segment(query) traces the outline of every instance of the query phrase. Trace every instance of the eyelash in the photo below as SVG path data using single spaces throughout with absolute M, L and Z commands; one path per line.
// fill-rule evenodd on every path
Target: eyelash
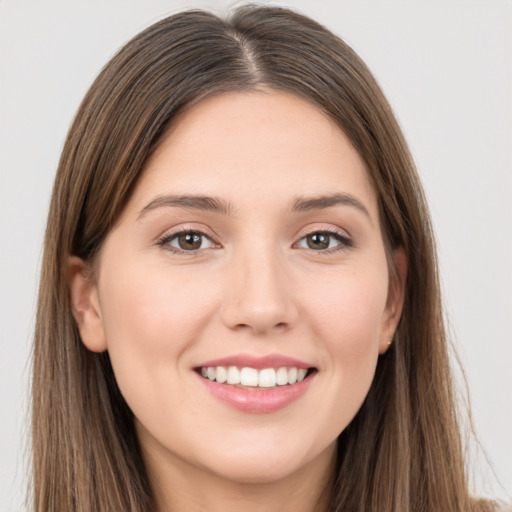
M 354 243 L 352 239 L 336 230 L 326 228 L 328 229 L 321 229 L 312 231 L 303 236 L 299 241 L 294 244 L 295 245 L 304 240 L 308 237 L 314 235 L 325 235 L 334 239 L 339 242 L 336 246 L 322 250 L 308 249 L 312 252 L 324 255 L 330 254 L 345 250 L 350 249 L 354 247 Z
M 200 251 L 207 250 L 205 249 L 186 250 L 171 246 L 169 243 L 181 235 L 188 234 L 192 234 L 197 235 L 202 238 L 210 240 L 213 245 L 219 245 L 209 236 L 205 233 L 199 230 L 195 229 L 188 228 L 184 228 L 169 234 L 164 235 L 163 237 L 158 240 L 157 245 L 170 252 L 174 254 L 180 254 L 190 256 L 195 256 L 200 254 Z
M 158 240 L 157 245 L 174 254 L 180 254 L 190 256 L 198 256 L 200 252 L 211 248 L 186 250 L 171 246 L 170 242 L 176 239 L 181 235 L 188 234 L 198 235 L 199 237 L 208 239 L 215 247 L 220 245 L 205 233 L 196 229 L 185 228 L 163 236 Z M 338 243 L 336 246 L 320 250 L 311 248 L 307 249 L 311 252 L 325 255 L 349 249 L 354 247 L 354 242 L 347 236 L 333 229 L 320 229 L 308 233 L 299 239 L 293 246 L 313 235 L 325 235 L 334 238 Z

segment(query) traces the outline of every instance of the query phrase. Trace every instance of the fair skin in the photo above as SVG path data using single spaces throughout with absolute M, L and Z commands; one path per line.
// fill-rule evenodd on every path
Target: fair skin
M 379 355 L 386 351 L 401 314 L 406 267 L 402 249 L 393 252 L 400 279 L 392 294 L 376 196 L 363 162 L 342 131 L 327 116 L 305 100 L 283 92 L 227 93 L 198 102 L 173 126 L 147 164 L 115 228 L 107 236 L 90 277 L 85 263 L 73 256 L 68 262 L 74 311 L 85 346 L 95 352 L 108 350 L 120 390 L 133 412 L 140 443 L 155 492 L 159 511 L 300 511 L 326 510 L 325 489 L 330 485 L 337 438 L 358 411 L 370 387 Z M 310 369 L 302 382 L 269 386 L 215 382 L 200 374 L 206 363 L 231 357 L 278 371 L 286 357 Z M 227 387 L 229 399 L 218 398 Z

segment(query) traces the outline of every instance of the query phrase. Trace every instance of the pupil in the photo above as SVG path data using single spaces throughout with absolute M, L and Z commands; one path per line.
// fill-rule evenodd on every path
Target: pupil
M 179 244 L 182 249 L 199 249 L 201 245 L 201 236 L 196 233 L 186 233 L 179 235 Z
M 308 247 L 315 250 L 324 249 L 328 248 L 329 244 L 329 236 L 321 233 L 316 233 L 308 236 L 307 239 Z

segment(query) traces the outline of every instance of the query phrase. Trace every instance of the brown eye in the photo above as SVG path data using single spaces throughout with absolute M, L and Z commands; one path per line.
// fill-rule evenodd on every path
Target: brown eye
M 323 233 L 314 233 L 306 236 L 306 241 L 309 248 L 315 250 L 320 250 L 329 248 L 329 245 L 331 237 L 330 235 Z
M 203 233 L 198 231 L 188 231 L 188 230 L 169 235 L 159 242 L 159 245 L 172 251 L 173 252 L 192 252 L 201 250 L 211 248 L 215 245 L 209 237 Z
M 202 243 L 202 237 L 200 234 L 193 232 L 188 232 L 184 233 L 181 233 L 177 238 L 178 245 L 180 249 L 187 250 L 196 250 L 200 248 Z
M 319 231 L 315 232 L 312 232 L 305 236 L 297 242 L 296 246 L 300 248 L 309 249 L 315 251 L 329 252 L 353 247 L 353 243 L 351 239 L 341 233 L 326 231 Z

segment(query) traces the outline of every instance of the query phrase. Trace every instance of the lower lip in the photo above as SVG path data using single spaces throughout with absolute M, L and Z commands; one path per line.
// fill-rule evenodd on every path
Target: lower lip
M 249 413 L 271 413 L 284 408 L 301 397 L 308 389 L 315 375 L 315 374 L 310 375 L 300 382 L 290 385 L 268 389 L 253 389 L 241 388 L 231 385 L 218 383 L 205 378 L 196 373 L 197 378 L 199 378 L 208 391 L 218 399 L 232 407 L 241 411 Z

